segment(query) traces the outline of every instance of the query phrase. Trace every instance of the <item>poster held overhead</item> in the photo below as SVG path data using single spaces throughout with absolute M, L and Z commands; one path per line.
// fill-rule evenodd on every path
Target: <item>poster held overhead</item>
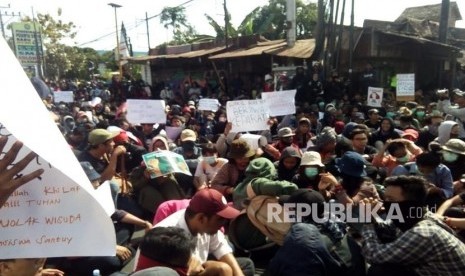
M 268 106 L 263 98 L 258 100 L 248 100 L 228 101 L 226 108 L 228 121 L 232 123 L 232 132 L 244 132 L 249 131 L 266 130 L 270 128 L 267 123 L 269 118 L 269 111 Z
M 130 123 L 135 124 L 154 123 L 166 124 L 165 103 L 163 100 L 139 100 L 129 99 L 126 101 L 127 113 L 127 118 Z
M 411 73 L 413 74 L 397 74 L 396 98 L 397 101 L 413 101 L 415 97 L 415 74 Z
M 281 91 L 262 93 L 261 96 L 268 106 L 270 112 L 269 116 L 281 116 L 290 114 L 294 114 L 296 112 L 295 103 L 295 98 L 296 90 L 285 90 Z
M 383 92 L 384 92 L 383 88 L 373 87 L 368 87 L 367 101 L 367 105 L 373 107 L 382 107 L 383 96 Z
M 99 198 L 74 154 L 56 125 L 51 119 L 48 111 L 4 39 L 0 37 L 0 54 L 2 58 L 0 65 L 0 91 L 5 92 L 0 94 L 0 135 L 9 137 L 5 149 L 9 149 L 16 140 L 22 141 L 23 146 L 13 163 L 18 161 L 32 151 L 39 155 L 18 176 L 24 175 L 42 168 L 44 172 L 39 178 L 32 180 L 15 191 L 0 210 L 0 255 L 2 259 L 80 256 L 107 256 L 114 255 L 116 242 L 113 224 L 98 200 Z M 97 235 L 94 229 L 98 229 L 106 235 Z M 9 94 L 5 91 L 16 91 Z

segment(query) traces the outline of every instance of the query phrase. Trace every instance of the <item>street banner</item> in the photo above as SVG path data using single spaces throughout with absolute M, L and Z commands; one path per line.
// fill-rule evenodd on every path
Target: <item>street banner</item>
M 220 106 L 218 99 L 210 99 L 204 98 L 199 100 L 198 110 L 200 110 L 211 111 L 216 112 Z
M 0 66 L 0 135 L 8 137 L 7 143 L 1 152 L 7 152 L 15 141 L 21 141 L 23 146 L 9 168 L 21 160 L 32 151 L 39 156 L 15 177 L 21 177 L 39 169 L 43 170 L 42 174 L 14 191 L 0 210 L 0 259 L 81 256 L 114 256 L 116 240 L 113 223 L 100 203 L 101 199 L 94 189 L 73 152 L 56 125 L 50 118 L 50 113 L 46 108 L 18 61 L 3 38 L 0 38 L 0 55 L 2 59 Z M 97 234 L 96 229 L 104 235 Z M 5 91 L 16 91 L 9 94 Z M 0 160 L 5 157 L 2 153 Z
M 373 87 L 368 87 L 367 104 L 368 106 L 375 107 L 382 107 L 383 93 L 384 92 L 383 88 Z
M 42 47 L 41 34 L 40 32 L 41 28 L 40 24 L 36 23 L 28 22 L 15 22 L 10 25 L 11 27 L 16 56 L 18 60 L 23 67 L 34 66 L 38 64 L 38 58 L 41 59 L 43 54 L 42 53 Z
M 269 116 L 281 116 L 291 114 L 295 114 L 296 110 L 295 105 L 295 98 L 296 90 L 282 90 L 284 91 L 269 92 L 260 94 L 262 98 L 268 106 L 270 112 Z
M 397 78 L 396 97 L 397 101 L 409 101 L 414 100 L 415 88 L 415 74 L 397 74 Z
M 73 103 L 74 101 L 74 95 L 73 91 L 59 91 L 53 93 L 54 101 L 56 103 L 64 102 L 65 103 Z
M 165 150 L 161 150 L 148 153 L 142 156 L 147 169 L 150 173 L 150 177 L 154 178 L 162 176 L 173 173 L 181 173 L 191 175 L 188 167 L 182 155 L 177 154 L 173 152 Z
M 127 105 L 127 118 L 130 123 L 135 124 L 151 123 L 156 124 L 154 123 L 166 124 L 165 103 L 163 100 L 139 100 L 129 99 L 126 101 Z
M 232 127 L 231 131 L 236 132 L 243 132 L 250 131 L 265 130 L 269 129 L 268 123 L 269 115 L 269 111 L 268 106 L 263 98 L 256 100 L 246 100 L 228 101 L 226 108 L 228 121 L 232 123 Z

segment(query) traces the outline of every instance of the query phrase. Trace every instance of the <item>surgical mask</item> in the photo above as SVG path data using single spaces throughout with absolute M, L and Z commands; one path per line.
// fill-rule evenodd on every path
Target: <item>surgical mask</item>
M 423 111 L 418 111 L 417 110 L 416 115 L 421 118 L 425 116 L 425 112 Z
M 305 169 L 305 174 L 308 178 L 312 178 L 311 179 L 316 177 L 317 176 L 319 172 L 318 168 L 310 167 L 306 168 Z
M 214 156 L 210 156 L 206 157 L 203 157 L 203 160 L 210 165 L 214 164 L 216 161 L 216 157 Z
M 407 163 L 409 159 L 409 155 L 407 153 L 405 156 L 398 158 L 396 158 L 397 162 L 401 163 L 402 164 L 406 163 L 406 161 Z
M 458 159 L 459 155 L 455 153 L 444 151 L 442 154 L 444 161 L 451 163 L 456 161 Z
M 320 109 L 324 109 L 325 105 L 325 103 L 323 102 L 319 102 L 318 105 Z

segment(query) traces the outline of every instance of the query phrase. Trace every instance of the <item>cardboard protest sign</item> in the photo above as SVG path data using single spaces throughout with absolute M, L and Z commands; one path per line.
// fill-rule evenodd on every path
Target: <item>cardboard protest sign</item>
M 19 139 L 24 144 L 13 164 L 32 151 L 39 155 L 17 177 L 24 175 L 41 168 L 45 171 L 40 177 L 25 184 L 14 192 L 0 210 L 0 255 L 2 259 L 71 256 L 105 256 L 114 255 L 116 242 L 113 223 L 99 202 L 98 197 L 81 166 L 61 133 L 51 118 L 48 111 L 5 41 L 0 37 L 0 54 L 2 58 L 0 65 L 0 136 L 8 136 L 8 142 L 3 151 L 10 149 L 13 143 Z
M 56 103 L 64 102 L 65 103 L 70 103 L 74 102 L 74 95 L 73 91 L 59 91 L 53 93 L 54 101 Z
M 188 175 L 192 175 L 191 174 L 187 165 L 182 155 L 177 154 L 170 151 L 162 150 L 148 153 L 142 156 L 144 162 L 151 174 L 151 178 L 155 178 L 172 173 L 183 173 Z
M 254 150 L 258 149 L 261 145 L 265 145 L 268 143 L 266 137 L 259 135 L 247 133 L 241 135 L 241 138 L 247 141 L 247 142 Z
M 212 111 L 216 112 L 221 105 L 220 104 L 218 100 L 219 99 L 210 99 L 204 98 L 199 100 L 198 110 L 201 110 Z
M 383 94 L 383 88 L 372 87 L 368 87 L 367 101 L 367 105 L 373 107 L 380 107 L 382 106 Z
M 270 92 L 262 93 L 261 96 L 268 106 L 270 112 L 269 116 L 281 116 L 290 114 L 294 114 L 296 112 L 295 103 L 295 98 L 296 90 L 282 90 L 284 91 Z
M 407 101 L 414 100 L 415 88 L 415 74 L 397 74 L 397 76 L 396 97 L 397 101 Z
M 129 99 L 126 101 L 127 105 L 127 117 L 128 121 L 134 124 L 151 123 L 159 123 L 164 124 L 166 123 L 165 104 L 164 100 L 139 100 Z
M 254 131 L 261 130 L 265 130 L 269 128 L 267 123 L 269 118 L 269 110 L 267 105 L 263 99 L 257 100 L 248 100 L 228 101 L 226 111 L 227 109 L 227 115 L 228 121 L 232 123 L 232 127 L 231 131 L 236 132 Z
M 176 141 L 176 140 L 180 135 L 183 129 L 182 127 L 177 127 L 165 126 L 165 129 L 167 137 L 172 141 Z

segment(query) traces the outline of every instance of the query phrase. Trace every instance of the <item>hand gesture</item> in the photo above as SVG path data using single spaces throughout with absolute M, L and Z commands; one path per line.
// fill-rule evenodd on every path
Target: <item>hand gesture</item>
M 18 188 L 41 175 L 45 171 L 42 169 L 38 169 L 31 173 L 24 175 L 20 177 L 16 177 L 37 155 L 33 152 L 28 153 L 24 158 L 17 162 L 9 168 L 15 160 L 19 152 L 23 145 L 20 141 L 16 141 L 6 153 L 1 157 L 0 162 L 0 209 L 8 199 L 11 194 Z M 0 152 L 4 152 L 4 148 L 8 140 L 8 136 L 0 136 Z
M 116 245 L 116 256 L 119 258 L 123 261 L 124 261 L 128 260 L 131 256 L 132 253 L 131 252 L 128 248 L 124 247 L 125 246 Z

